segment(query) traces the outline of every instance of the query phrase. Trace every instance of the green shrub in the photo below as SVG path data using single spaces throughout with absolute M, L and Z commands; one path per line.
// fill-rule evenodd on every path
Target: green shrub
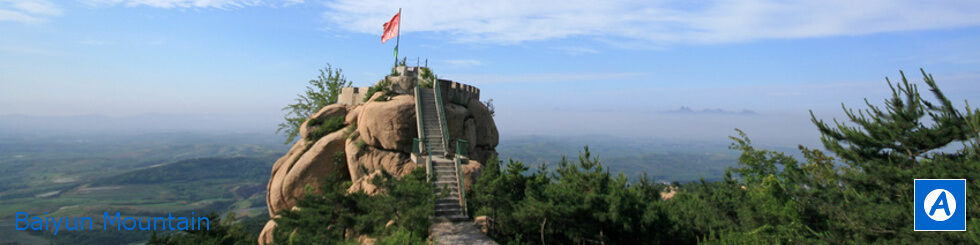
M 432 72 L 430 68 L 426 67 L 422 67 L 420 70 L 419 76 L 419 80 L 418 82 L 421 87 L 426 88 L 433 88 L 435 84 L 436 81 L 437 83 L 437 76 Z
M 278 224 L 273 236 L 277 244 L 358 244 L 351 239 L 358 236 L 370 236 L 378 239 L 377 244 L 424 244 L 431 223 L 428 217 L 434 214 L 433 186 L 424 179 L 426 175 L 423 168 L 417 168 L 407 176 L 398 178 L 386 173 L 372 180 L 373 184 L 387 191 L 382 194 L 371 196 L 361 192 L 347 194 L 346 190 L 350 187 L 350 182 L 342 181 L 337 174 L 326 177 L 319 193 L 308 193 L 298 200 L 297 205 L 303 209 L 285 210 L 280 213 L 282 217 L 275 219 Z M 395 221 L 393 225 L 386 225 L 391 219 Z
M 365 94 L 364 102 L 366 102 L 377 92 L 384 92 L 385 96 L 378 98 L 377 101 L 383 101 L 386 95 L 387 96 L 393 95 L 393 93 L 390 89 L 390 81 L 386 78 L 381 81 L 379 81 L 376 85 L 369 88 Z
M 311 142 L 315 142 L 324 136 L 328 134 L 336 131 L 341 129 L 345 127 L 344 116 L 336 116 L 328 118 L 324 119 L 316 118 L 309 120 L 308 125 L 316 125 L 314 129 L 307 135 L 307 140 Z
M 359 138 L 356 142 L 355 140 L 355 146 L 359 149 L 363 150 L 367 145 L 365 141 L 360 139 Z

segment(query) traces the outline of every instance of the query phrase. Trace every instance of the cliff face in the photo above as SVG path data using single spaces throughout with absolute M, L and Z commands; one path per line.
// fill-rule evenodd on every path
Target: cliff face
M 338 173 L 341 177 L 350 179 L 353 184 L 347 192 L 363 191 L 372 195 L 379 192 L 378 188 L 370 183 L 371 178 L 385 171 L 395 176 L 404 176 L 420 165 L 411 160 L 412 145 L 413 139 L 419 137 L 415 111 L 416 101 L 411 89 L 417 80 L 415 76 L 395 76 L 386 78 L 389 93 L 375 92 L 366 103 L 358 105 L 334 104 L 324 107 L 308 119 L 300 128 L 300 138 L 286 154 L 277 160 L 272 169 L 272 176 L 269 183 L 267 200 L 270 217 L 282 210 L 293 208 L 307 187 L 318 189 L 323 178 Z M 450 139 L 463 139 L 470 142 L 467 150 L 471 160 L 463 169 L 466 186 L 471 186 L 485 161 L 494 154 L 499 138 L 498 131 L 487 107 L 475 96 L 465 101 L 447 101 L 445 105 L 446 117 Z M 264 230 L 260 240 L 269 239 L 275 224 L 271 220 Z M 329 132 L 320 127 L 340 128 Z M 454 141 L 446 148 L 455 150 Z M 324 123 L 333 120 L 341 123 Z

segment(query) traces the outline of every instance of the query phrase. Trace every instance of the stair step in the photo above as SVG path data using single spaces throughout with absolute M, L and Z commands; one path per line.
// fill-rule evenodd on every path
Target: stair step
M 443 216 L 435 217 L 432 219 L 437 220 L 442 220 L 450 222 L 460 222 L 467 221 L 471 220 L 467 216 L 463 215 L 452 215 L 448 216 Z
M 453 180 L 450 180 L 448 181 L 438 181 L 432 185 L 438 189 L 436 190 L 440 190 L 444 187 L 448 187 L 450 188 L 458 186 L 455 182 L 457 181 Z
M 436 209 L 438 210 L 444 208 L 458 208 L 460 207 L 458 202 L 453 202 L 451 203 L 446 203 L 436 204 Z
M 441 202 L 437 202 L 437 205 L 454 205 L 459 206 L 459 200 L 457 199 L 450 199 L 446 198 L 448 199 L 442 199 L 445 200 Z
M 454 192 L 458 189 L 458 185 L 452 184 L 448 185 L 435 185 L 436 189 L 436 191 L 440 191 L 444 189 L 448 189 Z
M 456 208 L 452 209 L 434 210 L 437 216 L 440 214 L 462 214 L 463 211 L 462 208 Z

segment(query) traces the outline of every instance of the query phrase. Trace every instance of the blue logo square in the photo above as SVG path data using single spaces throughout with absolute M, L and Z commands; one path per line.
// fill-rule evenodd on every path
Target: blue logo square
M 914 182 L 914 230 L 917 231 L 965 231 L 966 227 L 966 183 L 965 179 L 915 179 Z

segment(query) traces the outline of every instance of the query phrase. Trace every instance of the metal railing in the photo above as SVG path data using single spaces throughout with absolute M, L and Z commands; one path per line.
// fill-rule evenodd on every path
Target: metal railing
M 417 127 L 418 137 L 413 142 L 413 152 L 417 151 L 417 155 L 416 159 L 423 156 L 428 180 L 432 180 L 433 168 L 431 161 L 431 152 L 429 149 L 428 139 L 426 139 L 424 131 L 425 130 L 422 109 L 423 104 L 421 96 L 422 96 L 420 85 L 417 82 L 415 87 L 416 107 Z
M 455 167 L 457 172 L 457 176 L 458 188 L 460 199 L 459 201 L 462 208 L 464 214 L 468 215 L 468 211 L 466 201 L 465 188 L 465 184 L 462 178 L 463 176 L 461 166 L 462 158 L 458 157 L 454 158 Z
M 468 157 L 468 141 L 461 139 L 457 139 L 456 146 L 456 151 L 457 157 L 469 158 Z M 465 164 L 467 163 L 462 163 Z
M 440 128 L 442 132 L 442 141 L 445 153 L 448 153 L 448 140 L 449 132 L 447 128 L 447 125 L 443 100 L 441 94 L 440 83 L 437 78 L 434 82 L 434 87 L 433 92 L 435 97 L 436 103 L 436 108 L 440 123 Z

